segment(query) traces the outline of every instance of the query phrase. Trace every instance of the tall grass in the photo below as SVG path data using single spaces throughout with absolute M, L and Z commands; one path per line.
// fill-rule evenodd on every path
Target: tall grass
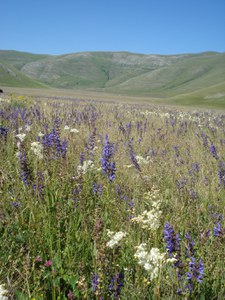
M 84 100 L 45 102 L 14 97 L 8 101 L 0 101 L 0 145 L 1 149 L 0 164 L 0 232 L 1 236 L 0 251 L 0 284 L 5 286 L 11 299 L 199 299 L 223 299 L 225 295 L 224 252 L 225 231 L 224 214 L 225 180 L 225 115 L 199 111 L 183 112 L 155 106 L 108 103 Z

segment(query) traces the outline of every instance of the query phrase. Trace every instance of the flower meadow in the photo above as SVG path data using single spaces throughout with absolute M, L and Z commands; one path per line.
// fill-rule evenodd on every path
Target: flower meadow
M 0 239 L 0 299 L 143 299 L 225 299 L 225 270 L 224 266 L 225 230 L 225 114 L 211 111 L 185 111 L 154 105 L 118 103 L 79 99 L 67 100 L 53 99 L 45 100 L 38 98 L 26 99 L 13 97 L 0 101 Z

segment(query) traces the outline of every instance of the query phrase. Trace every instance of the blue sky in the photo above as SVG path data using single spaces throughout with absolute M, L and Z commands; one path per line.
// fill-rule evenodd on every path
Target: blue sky
M 225 52 L 225 0 L 219 0 L 128 0 L 114 0 L 110 1 L 104 0 L 64 0 L 60 1 L 46 0 L 3 0 L 1 4 L 0 30 L 0 49 L 15 50 L 37 53 L 58 54 L 87 51 L 125 51 L 150 54 L 165 54 L 194 53 L 206 51 L 214 51 Z

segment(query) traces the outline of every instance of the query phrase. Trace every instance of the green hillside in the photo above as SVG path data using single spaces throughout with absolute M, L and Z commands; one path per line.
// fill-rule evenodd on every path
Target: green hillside
M 88 52 L 84 53 L 77 53 L 53 57 L 28 63 L 21 69 L 24 74 L 54 87 L 69 88 L 85 88 L 83 89 L 95 88 L 99 89 L 118 85 L 129 79 L 166 65 L 176 62 L 183 57 L 176 57 L 165 57 L 148 55 L 142 55 L 123 52 Z
M 225 109 L 225 86 L 224 82 L 222 83 L 203 88 L 193 92 L 185 94 L 180 94 L 167 99 L 167 104 L 179 105 L 181 104 L 187 106 L 193 106 L 213 108 L 216 109 L 216 108 L 221 109 Z
M 225 84 L 225 54 L 208 54 L 204 54 L 179 61 L 175 64 L 161 67 L 157 69 L 135 77 L 128 80 L 116 86 L 116 89 L 108 89 L 108 91 L 131 95 L 156 96 L 162 97 L 163 96 L 173 96 L 178 94 L 189 93 L 221 83 Z
M 0 86 L 5 86 L 24 87 L 41 88 L 46 87 L 44 84 L 37 81 L 24 75 L 24 74 L 17 70 L 16 68 L 9 64 L 4 61 L 0 60 Z
M 0 51 L 0 86 L 7 86 L 30 87 L 46 87 L 70 89 L 98 92 L 103 92 L 121 95 L 133 96 L 137 96 L 167 99 L 175 102 L 182 98 L 185 103 L 186 99 L 202 102 L 225 101 L 224 97 L 225 77 L 225 53 L 209 52 L 194 54 L 166 55 L 148 55 L 125 52 L 92 52 L 74 53 L 56 56 L 46 55 L 40 55 L 22 52 L 20 51 Z
M 9 64 L 10 64 L 19 70 L 25 65 L 28 63 L 43 59 L 47 57 L 51 57 L 48 55 L 41 55 L 24 52 L 22 52 L 11 50 L 0 50 L 0 60 L 1 60 Z

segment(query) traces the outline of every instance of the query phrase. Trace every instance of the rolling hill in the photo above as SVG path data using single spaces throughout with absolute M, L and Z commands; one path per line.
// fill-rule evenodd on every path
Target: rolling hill
M 176 99 L 179 95 L 197 97 L 201 97 L 206 100 L 215 97 L 212 95 L 220 95 L 224 101 L 225 79 L 225 53 L 209 52 L 194 54 L 166 55 L 148 55 L 125 52 L 92 52 L 74 53 L 56 56 L 48 55 L 41 55 L 14 51 L 0 50 L 0 86 L 37 87 L 48 87 L 76 89 L 90 91 L 99 91 L 121 95 L 166 98 L 170 97 Z
M 47 86 L 41 83 L 25 75 L 12 65 L 2 60 L 0 60 L 0 85 L 3 86 L 25 87 L 42 88 Z

